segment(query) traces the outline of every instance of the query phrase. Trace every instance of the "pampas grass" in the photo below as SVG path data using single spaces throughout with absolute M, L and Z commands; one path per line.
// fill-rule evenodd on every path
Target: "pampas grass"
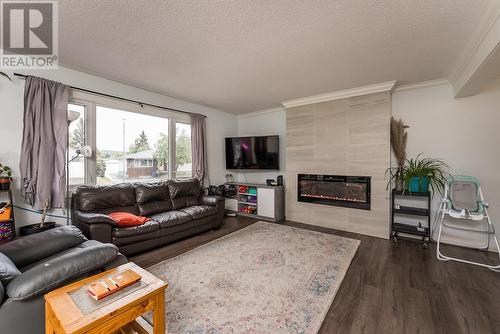
M 406 160 L 406 155 L 407 135 L 406 128 L 408 128 L 401 119 L 397 120 L 391 116 L 390 131 L 390 135 L 391 145 L 399 168 L 403 168 L 404 164 Z

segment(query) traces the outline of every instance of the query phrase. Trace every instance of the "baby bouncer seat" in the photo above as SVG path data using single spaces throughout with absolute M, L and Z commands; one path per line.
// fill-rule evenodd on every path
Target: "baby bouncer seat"
M 500 271 L 500 247 L 496 236 L 494 227 L 490 219 L 487 209 L 488 205 L 485 201 L 479 180 L 475 177 L 462 175 L 455 175 L 449 177 L 445 185 L 445 192 L 436 216 L 438 232 L 436 252 L 437 258 L 444 261 L 451 260 L 480 266 L 488 268 L 494 271 Z M 448 230 L 461 230 L 467 233 L 484 235 L 485 240 L 483 244 L 472 248 L 487 250 L 490 245 L 490 240 L 493 239 L 499 255 L 499 264 L 495 265 L 471 261 L 444 255 L 441 251 L 442 232 Z

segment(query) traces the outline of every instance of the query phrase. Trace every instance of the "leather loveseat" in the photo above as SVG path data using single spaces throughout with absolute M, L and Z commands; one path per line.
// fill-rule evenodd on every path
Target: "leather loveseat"
M 119 247 L 120 252 L 128 256 L 136 253 L 141 252 L 212 229 L 216 229 L 220 227 L 223 221 L 224 213 L 224 198 L 216 196 L 203 196 L 199 181 L 191 179 L 189 180 L 170 180 L 162 182 L 148 183 L 125 183 L 108 186 L 87 185 L 78 187 L 72 198 L 72 210 L 73 224 L 79 227 L 87 237 L 106 243 L 112 243 Z M 152 218 L 142 225 L 131 227 L 120 227 L 107 215 L 113 212 L 126 212 Z
M 0 333 L 32 334 L 45 333 L 45 320 L 44 295 L 50 291 L 74 281 L 84 278 L 126 263 L 127 259 L 119 253 L 118 249 L 115 245 L 102 243 L 94 240 L 88 240 L 79 229 L 73 226 L 63 226 L 54 229 L 20 238 L 0 245 Z

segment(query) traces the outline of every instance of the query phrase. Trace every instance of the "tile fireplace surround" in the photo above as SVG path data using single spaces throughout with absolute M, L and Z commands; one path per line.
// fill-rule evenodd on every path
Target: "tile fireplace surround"
M 286 109 L 286 158 L 287 174 L 286 215 L 289 220 L 386 238 L 389 234 L 389 193 L 386 189 L 385 171 L 390 165 L 390 103 L 391 95 L 389 91 L 293 107 Z M 301 201 L 298 200 L 298 174 L 318 174 L 352 176 L 371 176 L 370 202 L 369 209 L 333 206 Z

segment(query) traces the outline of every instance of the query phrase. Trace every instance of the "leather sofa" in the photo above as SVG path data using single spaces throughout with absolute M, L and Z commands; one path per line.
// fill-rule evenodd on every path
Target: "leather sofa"
M 40 233 L 19 238 L 1 245 L 0 248 L 0 333 L 36 334 L 45 332 L 45 319 L 44 294 L 52 290 L 69 283 L 98 273 L 126 263 L 127 259 L 119 253 L 118 249 L 115 245 L 102 243 L 94 240 L 88 240 L 79 229 L 73 226 L 63 226 Z
M 170 180 L 162 182 L 148 183 L 125 183 L 107 186 L 86 185 L 78 187 L 72 198 L 72 219 L 74 225 L 78 226 L 88 238 L 107 243 L 112 243 L 119 247 L 120 252 L 127 256 L 144 251 L 213 229 L 219 228 L 222 224 L 225 210 L 223 197 L 215 196 L 204 196 L 199 182 L 193 179 L 187 180 Z M 142 225 L 133 227 L 120 227 L 107 215 L 113 212 L 126 212 L 151 218 L 151 220 Z

